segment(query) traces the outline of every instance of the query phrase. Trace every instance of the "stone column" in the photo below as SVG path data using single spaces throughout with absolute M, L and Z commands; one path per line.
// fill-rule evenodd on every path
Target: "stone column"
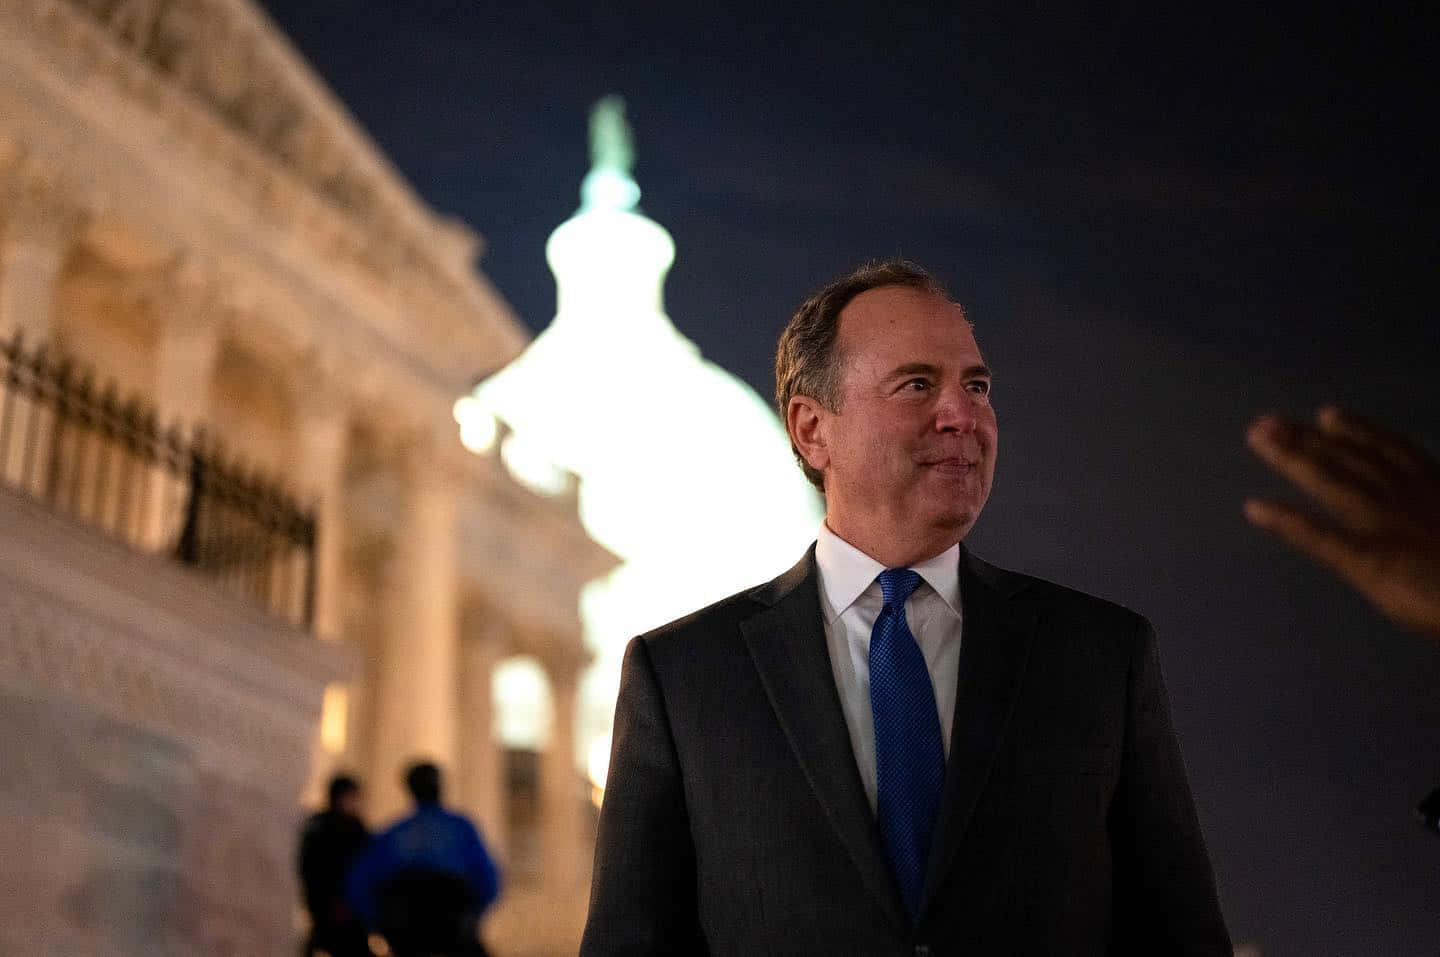
M 392 554 L 385 577 L 387 604 L 373 705 L 375 736 L 371 768 L 373 812 L 383 819 L 403 811 L 408 803 L 399 777 L 410 760 L 431 759 L 448 772 L 454 769 L 457 708 L 456 703 L 459 635 L 456 514 L 459 482 L 439 459 L 433 442 L 414 443 L 402 456 L 399 493 L 401 501 Z
M 160 326 L 156 360 L 156 377 L 153 400 L 163 421 L 202 422 L 208 418 L 210 407 L 210 392 L 221 336 L 226 297 L 220 277 L 213 267 L 191 258 L 186 258 L 167 269 L 151 282 L 150 307 Z
M 155 380 L 151 395 L 162 431 L 177 426 L 188 440 L 195 425 L 205 423 L 209 416 L 211 388 L 221 341 L 226 296 L 214 268 L 188 256 L 159 274 L 138 280 L 160 329 L 156 349 Z M 159 465 L 152 470 L 147 498 L 145 546 L 160 552 L 173 551 L 183 526 L 189 480 Z
M 297 408 L 296 475 L 308 484 L 298 490 L 302 501 L 313 505 L 317 522 L 316 563 L 313 631 L 324 640 L 340 639 L 343 625 L 345 483 L 345 463 L 350 415 L 338 368 L 322 356 L 311 353 L 294 367 L 291 378 Z
M 66 199 L 59 184 L 25 163 L 11 171 L 0 193 L 0 307 L 0 337 L 7 338 L 19 330 L 32 345 L 50 339 L 56 281 L 87 219 L 82 207 Z
M 313 508 L 316 521 L 316 543 L 309 561 L 313 562 L 312 631 L 324 641 L 344 641 L 343 629 L 345 573 L 345 463 L 350 411 L 335 368 L 319 354 L 312 353 L 301 358 L 289 372 L 296 410 L 295 463 L 293 474 L 306 484 L 296 490 L 303 505 Z M 343 753 L 328 749 L 321 733 L 315 738 L 307 797 L 318 805 L 329 778 L 337 769 Z M 337 710 L 336 714 L 323 713 L 321 718 L 339 722 L 348 740 L 353 731 L 357 686 L 352 682 L 327 689 L 325 707 Z
M 29 161 L 17 160 L 0 168 L 0 341 L 8 342 L 16 333 L 22 335 L 29 353 L 52 339 L 53 311 L 57 281 L 87 218 L 81 208 L 68 202 L 59 185 Z M 5 474 L 0 474 L 0 483 L 26 485 L 33 493 L 42 493 L 52 470 L 56 429 L 53 409 L 36 406 L 17 397 L 10 401 L 28 411 L 12 413 L 12 426 L 5 450 L 0 448 L 0 458 L 5 464 Z
M 581 661 L 567 659 L 546 661 L 552 691 L 554 720 L 550 746 L 543 757 L 542 772 L 542 791 L 545 844 L 542 879 L 548 894 L 559 900 L 566 900 L 580 882 L 586 850 L 584 846 L 581 815 L 585 793 L 584 782 L 576 763 L 576 703 Z
M 476 620 L 481 613 L 467 615 L 466 633 L 462 640 L 460 708 L 461 726 L 458 747 L 460 804 L 477 820 L 492 855 L 503 855 L 506 845 L 503 755 L 495 733 L 495 705 L 493 693 L 494 666 L 504 657 L 503 624 L 497 621 Z

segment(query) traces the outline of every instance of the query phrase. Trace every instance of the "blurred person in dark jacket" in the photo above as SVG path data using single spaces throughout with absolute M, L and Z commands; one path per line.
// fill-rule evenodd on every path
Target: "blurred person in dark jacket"
M 411 766 L 404 779 L 416 805 L 414 813 L 396 822 L 373 841 L 352 870 L 346 897 L 367 926 L 384 937 L 395 957 L 445 955 L 472 957 L 484 954 L 478 934 L 478 920 L 499 894 L 499 874 L 474 824 L 463 815 L 447 810 L 441 805 L 442 781 L 438 766 L 427 762 Z
M 334 957 L 362 957 L 369 954 L 364 927 L 345 902 L 345 886 L 351 867 L 369 843 L 370 835 L 361 818 L 361 794 L 358 782 L 347 774 L 334 776 L 329 784 L 327 808 L 309 817 L 302 830 L 298 856 L 298 866 L 307 908 L 311 916 L 312 930 L 304 951 L 306 956 L 326 952 Z

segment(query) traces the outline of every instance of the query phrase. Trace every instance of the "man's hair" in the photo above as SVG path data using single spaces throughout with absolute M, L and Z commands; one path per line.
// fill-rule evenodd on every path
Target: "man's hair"
M 344 797 L 359 792 L 359 782 L 353 777 L 344 773 L 334 775 L 331 779 L 328 786 L 328 800 L 330 808 L 336 807 Z
M 417 804 L 431 804 L 439 802 L 441 794 L 441 771 L 435 764 L 428 762 L 420 762 L 411 766 L 405 774 L 405 784 Z
M 944 286 L 922 267 L 903 259 L 867 262 L 848 274 L 831 282 L 807 299 L 794 314 L 779 337 L 775 363 L 776 401 L 780 418 L 788 425 L 787 410 L 790 400 L 797 395 L 810 396 L 832 411 L 838 411 L 840 392 L 840 375 L 843 358 L 836 346 L 841 312 L 856 296 L 873 289 L 891 286 L 909 287 L 948 299 Z M 823 492 L 823 475 L 804 460 L 792 438 L 791 447 L 806 477 Z

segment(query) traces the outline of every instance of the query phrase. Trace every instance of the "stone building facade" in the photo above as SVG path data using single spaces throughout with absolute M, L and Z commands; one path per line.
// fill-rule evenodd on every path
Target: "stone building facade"
M 25 923 L 0 904 L 0 952 L 40 940 L 66 941 L 64 953 L 155 953 L 131 919 L 142 910 L 170 935 L 166 952 L 261 954 L 293 932 L 290 843 L 303 791 L 313 798 L 324 776 L 338 766 L 358 771 L 368 783 L 370 816 L 378 822 L 403 809 L 398 773 L 408 759 L 436 758 L 449 772 L 454 803 L 474 813 L 504 860 L 508 837 L 505 756 L 493 741 L 492 671 L 505 658 L 535 658 L 547 674 L 555 713 L 553 741 L 539 763 L 538 880 L 513 887 L 487 929 L 497 951 L 508 954 L 572 951 L 585 905 L 587 790 L 574 762 L 574 696 L 586 660 L 576 599 L 583 584 L 611 569 L 614 559 L 585 535 L 576 515 L 575 484 L 545 496 L 515 482 L 497 457 L 475 456 L 460 446 L 451 406 L 481 374 L 500 368 L 524 348 L 527 336 L 502 299 L 473 266 L 481 240 L 463 225 L 439 218 L 415 196 L 271 22 L 247 0 L 0 0 L 0 337 L 17 333 L 73 358 L 157 409 L 163 423 L 205 424 L 254 469 L 279 478 L 314 504 L 318 536 L 312 634 L 208 595 L 205 582 L 163 557 L 176 530 L 157 525 L 127 598 L 124 555 L 95 534 L 6 492 L 14 517 L 0 566 L 0 687 L 6 688 L 4 753 L 40 760 L 44 734 L 106 738 L 108 751 L 86 745 L 63 751 L 73 774 L 36 772 L 6 806 L 0 854 L 33 853 L 36 830 L 23 822 L 43 822 L 67 865 L 49 869 L 44 891 L 59 896 Z M 66 781 L 122 778 L 175 834 L 148 872 L 160 883 L 95 882 L 95 864 L 130 854 L 85 811 L 83 794 L 63 813 L 45 799 Z M 145 654 L 189 628 L 205 654 L 177 653 L 154 673 L 174 674 L 169 719 L 135 712 L 134 695 L 81 695 L 20 648 L 23 635 L 65 635 L 67 668 L 144 659 Z M 232 700 L 234 713 L 215 722 L 264 725 L 271 737 L 230 739 L 219 751 L 204 744 L 204 719 L 214 700 Z M 205 903 L 204 878 L 236 866 L 228 878 L 233 897 L 254 896 L 253 907 L 218 910 Z M 229 846 L 244 860 L 195 863 L 210 848 L 195 829 L 234 827 Z M 92 538 L 102 565 L 81 570 L 109 588 L 78 591 L 67 563 Z M 47 562 L 30 567 L 24 540 L 49 547 Z M 222 675 L 197 663 L 224 659 L 234 666 Z M 236 798 L 263 781 L 263 799 Z

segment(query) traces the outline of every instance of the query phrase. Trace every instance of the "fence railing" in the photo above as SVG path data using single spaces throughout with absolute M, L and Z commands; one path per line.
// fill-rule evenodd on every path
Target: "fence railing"
M 37 498 L 57 510 L 141 550 L 165 554 L 206 574 L 226 589 L 246 597 L 295 624 L 308 627 L 312 621 L 316 573 L 315 520 L 280 483 L 246 467 L 198 425 L 187 436 L 178 425 L 163 427 L 155 410 L 134 397 L 122 400 L 113 382 L 99 388 L 92 371 L 42 345 L 31 348 L 18 333 L 0 346 L 0 482 Z

